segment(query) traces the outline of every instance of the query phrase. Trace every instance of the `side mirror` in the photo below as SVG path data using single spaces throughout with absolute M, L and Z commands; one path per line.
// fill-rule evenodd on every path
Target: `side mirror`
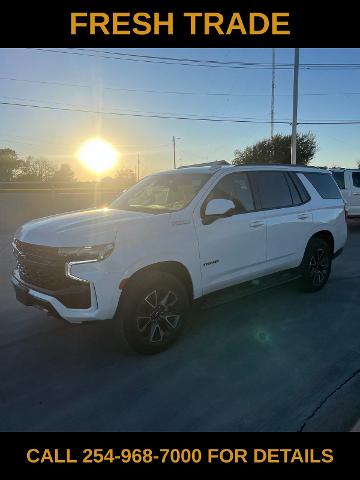
M 223 217 L 230 213 L 231 211 L 235 209 L 235 205 L 233 201 L 225 199 L 214 199 L 210 200 L 206 207 L 205 214 L 205 223 L 210 223 L 216 219 L 216 218 Z

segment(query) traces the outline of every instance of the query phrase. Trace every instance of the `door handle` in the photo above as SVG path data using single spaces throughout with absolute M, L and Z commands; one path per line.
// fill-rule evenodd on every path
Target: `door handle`
M 308 219 L 309 217 L 309 215 L 307 214 L 299 214 L 298 217 L 298 219 L 303 220 Z
M 352 192 L 353 195 L 360 195 L 360 192 Z
M 264 222 L 260 221 L 254 221 L 249 224 L 251 228 L 258 228 L 264 226 Z

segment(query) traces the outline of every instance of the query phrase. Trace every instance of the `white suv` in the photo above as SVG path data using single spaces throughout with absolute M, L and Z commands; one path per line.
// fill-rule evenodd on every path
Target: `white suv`
M 165 349 L 177 338 L 184 324 L 186 310 L 194 299 L 240 283 L 288 270 L 297 273 L 302 289 L 316 291 L 323 287 L 329 276 L 333 257 L 341 252 L 347 236 L 343 199 L 331 173 L 317 168 L 277 165 L 242 166 L 210 166 L 183 168 L 149 176 L 124 193 L 105 209 L 86 210 L 51 216 L 26 223 L 16 232 L 13 244 L 17 262 L 12 278 L 17 297 L 24 304 L 37 306 L 74 323 L 114 318 L 122 327 L 122 332 L 129 344 L 140 353 L 155 353 Z
M 340 190 L 345 202 L 346 206 L 346 212 L 350 218 L 360 217 L 360 169 L 331 169 L 332 174 Z

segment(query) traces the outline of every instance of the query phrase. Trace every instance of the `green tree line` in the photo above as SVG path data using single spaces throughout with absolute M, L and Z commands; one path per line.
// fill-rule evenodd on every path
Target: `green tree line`
M 21 159 L 15 151 L 9 148 L 0 149 L 0 181 L 10 182 L 11 181 L 30 181 L 45 182 L 49 181 L 62 182 L 71 182 L 75 181 L 75 174 L 69 165 L 65 163 L 61 164 L 59 168 L 55 168 L 55 166 L 46 159 L 36 158 L 29 156 L 25 159 Z
M 76 181 L 75 174 L 70 165 L 66 163 L 62 163 L 59 167 L 55 167 L 54 164 L 43 158 L 36 158 L 29 156 L 25 159 L 21 159 L 15 151 L 9 148 L 0 149 L 0 181 L 5 182 L 52 182 L 71 183 Z M 136 182 L 136 177 L 134 172 L 129 169 L 122 169 L 117 171 L 113 177 L 104 177 L 101 182 L 109 186 L 120 184 L 128 187 Z

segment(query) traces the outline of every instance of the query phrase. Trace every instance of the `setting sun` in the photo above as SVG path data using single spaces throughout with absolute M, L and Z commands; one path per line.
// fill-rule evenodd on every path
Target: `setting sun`
M 78 153 L 78 157 L 81 162 L 89 169 L 96 173 L 101 173 L 106 171 L 112 168 L 116 163 L 120 153 L 116 151 L 112 145 L 101 139 L 95 138 L 87 141 L 82 145 Z

